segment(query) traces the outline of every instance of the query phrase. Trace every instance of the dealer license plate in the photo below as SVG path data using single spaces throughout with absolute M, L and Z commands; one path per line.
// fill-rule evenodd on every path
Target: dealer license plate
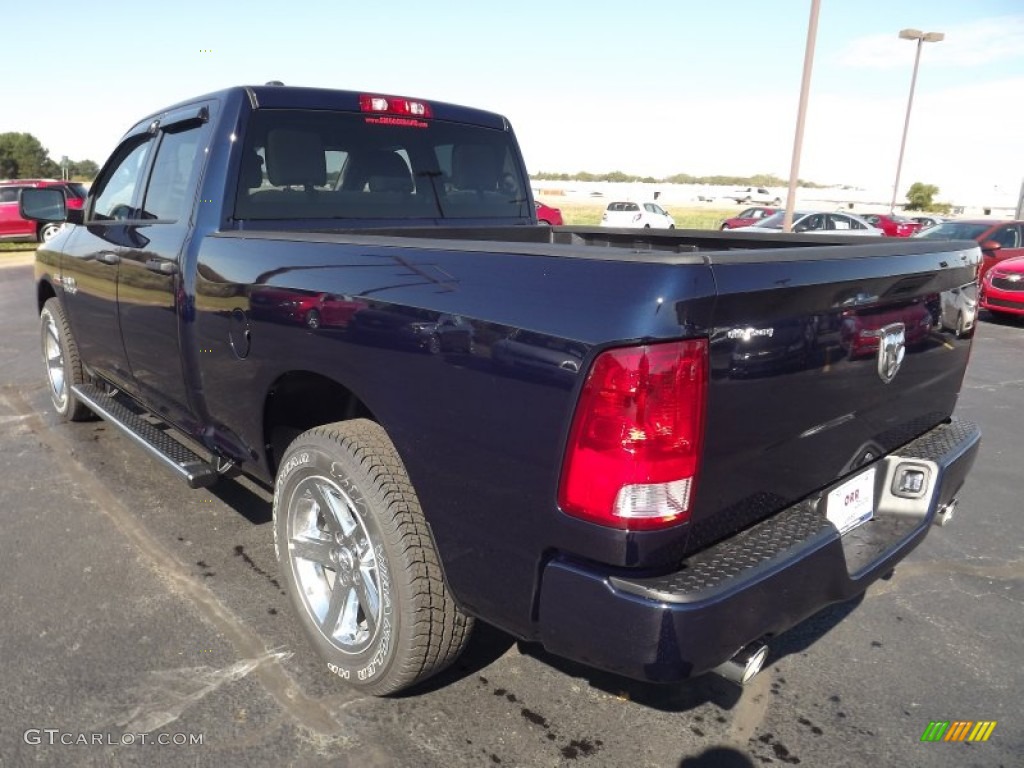
M 844 483 L 828 494 L 826 506 L 827 519 L 839 530 L 840 534 L 844 533 L 872 518 L 874 510 L 874 498 L 875 468 L 871 468 Z

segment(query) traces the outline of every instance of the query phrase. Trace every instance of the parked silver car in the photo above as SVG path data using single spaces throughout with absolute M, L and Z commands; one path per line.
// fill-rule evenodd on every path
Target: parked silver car
M 851 213 L 800 211 L 793 214 L 793 225 L 792 229 L 793 233 L 858 235 L 869 236 L 881 236 L 885 233 L 880 229 L 872 226 L 861 217 Z M 782 232 L 784 212 L 780 211 L 748 227 L 733 229 L 734 232 Z

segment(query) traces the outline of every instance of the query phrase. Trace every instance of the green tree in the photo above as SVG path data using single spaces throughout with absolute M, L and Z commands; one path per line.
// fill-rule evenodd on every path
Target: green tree
M 60 169 L 56 163 L 49 159 L 47 151 L 35 137 L 28 133 L 9 132 L 0 134 L 0 177 L 13 178 L 51 177 L 59 175 Z
M 86 159 L 79 161 L 69 161 L 68 173 L 70 178 L 85 181 L 90 181 L 95 178 L 99 171 L 99 166 L 94 161 Z
M 906 197 L 907 201 L 906 209 L 910 210 L 931 211 L 934 204 L 934 197 L 938 194 L 939 189 L 936 185 L 926 184 L 919 182 L 914 182 L 908 190 Z

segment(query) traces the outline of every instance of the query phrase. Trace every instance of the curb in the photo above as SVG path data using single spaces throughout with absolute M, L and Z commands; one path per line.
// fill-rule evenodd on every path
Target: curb
M 33 264 L 35 260 L 35 251 L 19 252 L 0 252 L 0 268 L 28 266 Z

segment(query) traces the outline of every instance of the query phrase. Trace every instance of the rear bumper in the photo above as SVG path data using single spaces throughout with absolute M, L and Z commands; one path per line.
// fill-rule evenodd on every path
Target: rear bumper
M 701 674 L 721 664 L 751 642 L 789 629 L 825 606 L 857 596 L 899 562 L 924 538 L 937 512 L 956 496 L 975 458 L 980 442 L 980 432 L 974 424 L 957 420 L 939 426 L 876 463 L 876 518 L 841 536 L 824 515 L 824 500 L 829 488 L 687 559 L 674 574 L 639 578 L 564 558 L 554 558 L 544 569 L 539 610 L 540 640 L 548 651 L 611 672 L 646 681 L 671 682 Z M 886 467 L 894 469 L 908 461 L 930 468 L 927 495 L 911 503 L 890 495 Z

